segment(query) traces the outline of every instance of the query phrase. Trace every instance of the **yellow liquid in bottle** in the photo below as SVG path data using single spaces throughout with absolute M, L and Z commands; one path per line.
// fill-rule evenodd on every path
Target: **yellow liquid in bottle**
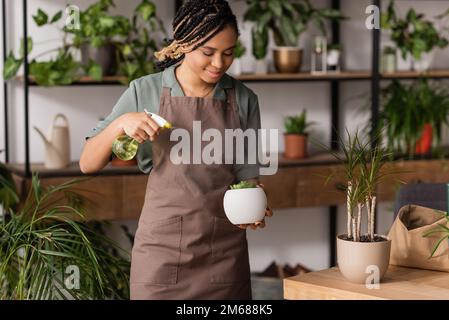
M 126 161 L 128 161 L 134 158 L 137 152 L 138 148 L 139 145 L 137 141 L 130 137 L 126 135 L 121 135 L 114 140 L 112 146 L 112 152 L 120 159 Z

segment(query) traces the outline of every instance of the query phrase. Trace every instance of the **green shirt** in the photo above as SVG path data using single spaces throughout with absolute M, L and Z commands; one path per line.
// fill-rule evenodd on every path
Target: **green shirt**
M 170 87 L 172 96 L 185 96 L 175 76 L 175 66 L 171 66 L 162 72 L 148 75 L 132 81 L 127 89 L 121 96 L 109 115 L 103 120 L 99 122 L 95 128 L 93 128 L 86 138 L 92 137 L 98 134 L 114 120 L 125 113 L 132 112 L 143 112 L 145 108 L 150 112 L 159 113 L 160 98 L 163 87 Z M 241 82 L 226 74 L 219 80 L 214 90 L 213 98 L 222 100 L 226 99 L 225 89 L 233 87 L 235 88 L 240 120 L 243 130 L 250 128 L 258 130 L 260 127 L 260 113 L 257 95 L 250 89 Z M 139 147 L 137 155 L 138 166 L 143 173 L 150 173 L 152 166 L 152 159 L 151 142 L 147 141 Z M 258 165 L 246 164 L 234 164 L 234 172 L 238 180 L 243 180 L 259 177 L 259 169 Z

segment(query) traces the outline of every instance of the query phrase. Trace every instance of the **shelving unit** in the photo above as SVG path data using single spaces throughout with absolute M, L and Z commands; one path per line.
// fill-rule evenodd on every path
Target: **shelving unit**
M 371 117 L 375 127 L 379 117 L 379 101 L 380 85 L 382 80 L 401 79 L 415 79 L 421 77 L 440 79 L 449 79 L 449 70 L 437 70 L 424 73 L 410 72 L 397 72 L 390 74 L 381 74 L 379 70 L 380 46 L 380 30 L 372 29 L 372 53 L 371 70 L 345 71 L 338 73 L 330 73 L 323 75 L 314 75 L 304 72 L 292 74 L 268 74 L 264 75 L 244 74 L 236 78 L 246 83 L 276 82 L 324 82 L 330 84 L 331 139 L 330 144 L 333 149 L 337 149 L 337 140 L 339 129 L 340 97 L 340 83 L 347 81 L 366 81 L 370 83 L 372 97 L 371 108 Z M 263 182 L 270 187 L 275 195 L 271 199 L 275 208 L 300 207 L 315 205 L 329 205 L 329 216 L 330 258 L 331 265 L 335 265 L 335 248 L 337 205 L 346 203 L 339 198 L 323 196 L 322 192 L 317 192 L 308 200 L 298 194 L 302 193 L 308 195 L 307 190 L 314 190 L 303 186 L 316 181 L 308 172 L 318 172 L 322 173 L 340 168 L 329 154 L 319 154 L 300 161 L 287 160 L 280 158 L 280 170 L 278 175 L 262 177 Z M 40 164 L 30 162 L 29 144 L 30 139 L 29 126 L 29 90 L 37 85 L 29 75 L 29 64 L 25 57 L 24 68 L 24 75 L 15 79 L 23 85 L 24 103 L 25 145 L 25 162 L 21 164 L 10 164 L 9 144 L 8 109 L 8 82 L 4 83 L 5 146 L 6 150 L 5 159 L 11 169 L 24 186 L 34 171 L 40 171 L 40 178 L 47 178 L 51 182 L 57 182 L 67 178 L 80 176 L 81 173 L 76 162 L 65 170 L 47 170 Z M 136 167 L 114 167 L 108 166 L 99 174 L 101 179 L 115 179 L 123 184 L 131 178 L 145 182 L 145 178 Z M 121 76 L 104 77 L 102 81 L 96 81 L 88 77 L 83 77 L 71 85 L 74 86 L 121 85 Z M 6 34 L 7 28 L 5 9 L 7 0 L 2 0 L 3 24 L 3 53 L 5 59 L 7 52 Z M 22 14 L 24 39 L 28 37 L 27 15 L 27 0 L 22 0 L 23 10 Z M 332 22 L 331 29 L 333 42 L 340 43 L 340 28 L 338 22 Z M 285 186 L 287 180 L 293 191 L 277 195 L 276 191 L 279 184 Z M 340 10 L 340 0 L 331 0 L 332 7 Z M 175 10 L 181 5 L 182 0 L 175 0 Z M 380 7 L 380 0 L 371 0 L 372 4 Z M 26 40 L 24 51 L 28 52 Z M 433 176 L 429 178 L 436 179 L 441 178 Z M 430 160 L 429 165 L 434 166 Z

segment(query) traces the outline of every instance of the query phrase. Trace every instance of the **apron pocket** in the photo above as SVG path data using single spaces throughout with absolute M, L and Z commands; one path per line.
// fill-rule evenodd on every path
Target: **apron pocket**
M 246 231 L 230 223 L 228 219 L 224 218 L 214 217 L 214 224 L 211 247 L 212 251 L 211 283 L 233 283 L 249 281 L 249 273 L 250 275 L 247 243 L 246 236 Z
M 160 285 L 165 285 L 176 284 L 177 282 L 181 251 L 180 250 L 182 221 L 182 216 L 151 222 L 147 224 L 142 224 L 142 227 L 136 235 L 136 241 L 135 248 L 132 255 L 131 280 L 132 283 L 140 283 Z

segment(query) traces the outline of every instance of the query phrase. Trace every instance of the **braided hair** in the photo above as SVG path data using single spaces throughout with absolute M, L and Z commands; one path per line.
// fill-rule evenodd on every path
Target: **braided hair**
M 169 40 L 169 45 L 154 54 L 157 59 L 157 67 L 162 70 L 183 60 L 185 53 L 193 51 L 208 41 L 227 26 L 229 25 L 235 28 L 238 36 L 239 32 L 236 18 L 226 0 L 188 0 L 181 6 L 176 15 L 173 22 L 173 35 L 174 39 Z

